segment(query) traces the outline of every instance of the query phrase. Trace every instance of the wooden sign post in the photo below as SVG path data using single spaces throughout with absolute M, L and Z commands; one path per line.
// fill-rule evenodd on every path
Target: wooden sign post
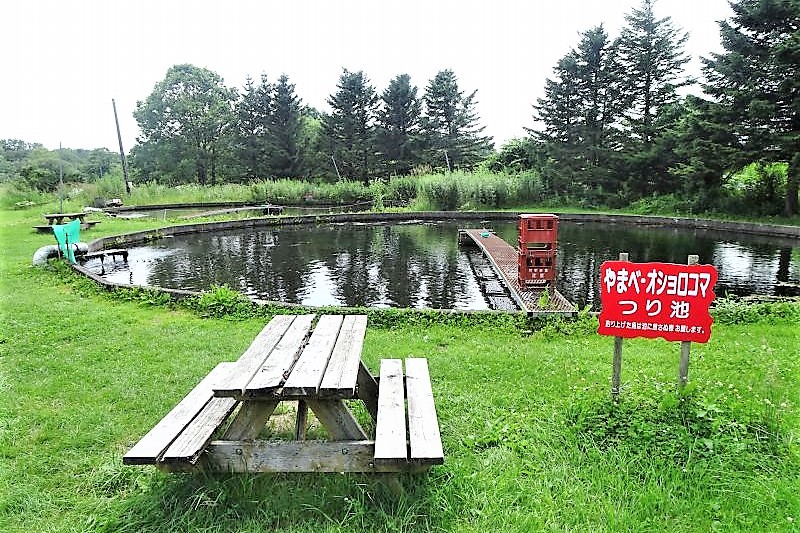
M 688 370 L 691 345 L 691 341 L 681 341 L 681 355 L 679 367 L 678 382 L 678 390 L 682 392 L 688 381 Z M 697 265 L 699 262 L 699 255 L 688 255 L 688 265 Z
M 612 369 L 612 382 L 611 391 L 612 399 L 616 404 L 618 401 L 621 385 L 621 371 L 622 357 L 623 337 L 619 336 L 614 336 L 614 347 Z M 629 254 L 624 252 L 619 254 L 619 261 L 629 261 Z
M 688 370 L 691 342 L 706 342 L 710 339 L 712 320 L 708 309 L 715 296 L 713 288 L 717 280 L 717 270 L 711 265 L 700 265 L 698 255 L 689 256 L 688 265 L 665 263 L 632 263 L 626 260 L 628 254 L 620 254 L 620 261 L 605 261 L 601 266 L 600 280 L 602 308 L 599 318 L 598 333 L 615 337 L 613 370 L 612 375 L 612 399 L 617 402 L 620 388 L 622 341 L 624 337 L 663 338 L 667 341 L 681 341 L 681 357 L 677 387 L 682 390 L 688 379 Z

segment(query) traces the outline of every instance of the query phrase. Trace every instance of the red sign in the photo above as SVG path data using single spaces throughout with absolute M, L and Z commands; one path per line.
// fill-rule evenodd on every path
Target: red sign
M 717 279 L 717 270 L 711 265 L 684 265 L 668 263 L 635 263 L 624 261 L 606 261 L 601 266 L 600 276 L 602 309 L 599 317 L 600 325 L 598 330 L 600 334 L 623 337 L 662 337 L 670 341 L 689 341 L 705 343 L 710 339 L 712 319 L 709 313 L 709 307 L 715 296 L 713 289 Z

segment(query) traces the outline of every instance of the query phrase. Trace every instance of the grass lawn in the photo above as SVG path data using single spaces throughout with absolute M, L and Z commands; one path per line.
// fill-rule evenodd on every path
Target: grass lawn
M 800 324 L 797 317 L 752 317 L 748 324 L 716 324 L 709 344 L 693 344 L 689 395 L 679 402 L 674 390 L 680 345 L 659 340 L 627 340 L 624 346 L 622 403 L 615 407 L 608 402 L 613 339 L 597 336 L 586 323 L 531 332 L 506 324 L 490 325 L 410 323 L 390 328 L 370 326 L 363 355 L 374 372 L 381 357 L 427 356 L 447 460 L 428 474 L 402 478 L 407 493 L 400 498 L 366 475 L 242 475 L 162 474 L 153 468 L 122 466 L 121 455 L 145 433 L 219 361 L 237 359 L 268 318 L 233 320 L 203 318 L 188 309 L 125 300 L 85 288 L 85 283 L 63 269 L 30 267 L 32 252 L 54 240 L 31 230 L 49 206 L 25 210 L 0 210 L 0 531 L 271 531 L 294 532 L 371 531 L 796 531 L 800 520 Z M 104 221 L 84 235 L 84 240 L 156 226 L 163 221 L 99 219 Z

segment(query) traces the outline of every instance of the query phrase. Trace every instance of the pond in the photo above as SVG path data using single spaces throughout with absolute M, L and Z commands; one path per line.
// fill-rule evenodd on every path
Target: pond
M 179 289 L 204 290 L 215 284 L 225 284 L 257 300 L 269 300 L 316 306 L 355 306 L 466 309 L 489 309 L 489 300 L 482 293 L 472 265 L 480 254 L 476 249 L 458 246 L 458 228 L 490 226 L 506 241 L 515 245 L 517 237 L 515 220 L 479 222 L 460 221 L 365 223 L 349 223 L 234 229 L 175 236 L 129 248 L 129 262 L 104 273 L 108 281 Z M 716 295 L 777 295 L 800 285 L 800 250 L 796 241 L 714 231 L 560 221 L 556 288 L 579 308 L 588 305 L 599 311 L 598 279 L 601 262 L 617 258 L 620 251 L 629 252 L 631 262 L 656 261 L 685 263 L 689 254 L 699 254 L 701 263 L 712 263 L 720 270 Z M 96 260 L 85 265 L 98 273 L 102 265 Z

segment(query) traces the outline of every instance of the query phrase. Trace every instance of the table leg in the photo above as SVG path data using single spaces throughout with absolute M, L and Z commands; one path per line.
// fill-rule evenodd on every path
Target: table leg
M 331 440 L 364 440 L 368 439 L 366 434 L 358 422 L 342 400 L 308 400 L 307 404 L 312 410 L 329 433 Z
M 223 440 L 238 440 L 255 439 L 264 428 L 267 421 L 273 413 L 279 402 L 277 401 L 265 401 L 249 400 L 243 402 L 237 415 L 233 420 L 223 436 Z
M 297 413 L 295 433 L 295 440 L 306 440 L 306 431 L 308 411 L 308 404 L 303 400 L 298 400 L 297 405 Z
M 357 395 L 363 402 L 367 410 L 373 419 L 373 421 L 377 421 L 378 401 L 378 385 L 375 379 L 366 367 L 362 360 L 359 364 L 359 368 L 357 380 Z

